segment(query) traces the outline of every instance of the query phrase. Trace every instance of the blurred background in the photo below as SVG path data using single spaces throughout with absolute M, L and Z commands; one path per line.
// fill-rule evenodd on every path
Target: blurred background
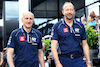
M 99 16 L 100 14 L 100 0 L 0 0 L 0 51 L 2 51 L 5 47 L 6 49 L 7 43 L 7 42 L 12 31 L 13 30 L 17 28 L 20 28 L 22 25 L 22 23 L 20 19 L 21 19 L 22 15 L 23 12 L 28 11 L 32 11 L 30 12 L 34 13 L 35 18 L 34 21 L 33 27 L 39 30 L 42 34 L 43 39 L 48 39 L 49 39 L 51 32 L 52 27 L 57 21 L 62 20 L 63 16 L 61 12 L 62 11 L 62 7 L 64 3 L 64 2 L 68 1 L 73 3 L 75 7 L 75 15 L 74 17 L 76 20 L 81 22 L 81 18 L 84 17 L 86 18 L 86 22 L 88 17 L 89 15 L 90 17 L 90 12 L 93 11 L 94 11 L 95 15 Z M 99 53 L 97 48 L 96 48 L 97 50 L 93 52 L 90 53 L 97 53 L 97 54 Z M 96 63 L 94 61 L 96 60 L 92 61 L 95 63 L 94 65 L 96 66 Z M 48 47 L 48 51 L 50 52 L 50 50 Z M 45 42 L 47 40 L 43 41 Z M 100 60 L 96 59 L 99 61 L 100 61 Z M 98 44 L 99 46 L 99 41 Z M 52 65 L 51 67 L 53 67 Z

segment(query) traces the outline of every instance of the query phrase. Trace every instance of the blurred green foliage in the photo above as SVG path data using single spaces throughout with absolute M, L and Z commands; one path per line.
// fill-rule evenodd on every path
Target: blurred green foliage
M 50 46 L 50 44 L 51 40 L 47 39 L 44 39 L 42 40 L 44 44 L 45 42 L 45 47 L 46 45 L 45 50 L 47 50 Z
M 87 38 L 87 42 L 89 46 L 90 49 L 93 49 L 93 45 L 98 45 L 98 41 L 97 37 L 98 39 L 98 34 L 96 32 L 93 28 L 93 26 L 90 26 L 86 25 L 85 27 Z

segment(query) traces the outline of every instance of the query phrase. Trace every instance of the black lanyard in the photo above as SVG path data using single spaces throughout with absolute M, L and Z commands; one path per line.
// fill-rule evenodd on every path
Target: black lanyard
M 28 35 L 27 33 L 27 41 L 26 38 L 24 31 L 23 33 L 24 37 L 26 42 L 31 43 L 32 43 L 32 41 L 31 34 Z
M 70 32 L 75 34 L 74 29 L 73 31 L 73 27 L 74 26 L 70 27 Z M 66 26 L 65 24 L 66 28 L 68 28 L 67 24 Z M 64 24 L 64 19 L 63 22 Z

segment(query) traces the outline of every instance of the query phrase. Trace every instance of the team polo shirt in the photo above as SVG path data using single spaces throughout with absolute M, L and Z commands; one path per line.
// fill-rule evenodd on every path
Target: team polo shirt
M 12 32 L 9 39 L 8 43 L 8 47 L 14 48 L 15 57 L 14 58 L 15 67 L 38 67 L 38 49 L 42 49 L 42 42 L 41 41 L 42 37 L 41 33 L 37 30 L 33 28 L 32 29 L 30 33 L 27 33 L 23 28 L 24 27 L 17 29 Z M 29 42 L 28 43 L 28 39 L 30 41 L 31 38 L 31 42 Z M 30 34 L 30 38 L 29 39 L 29 34 Z
M 81 53 L 82 52 L 82 48 L 81 48 L 80 44 L 82 41 L 83 40 L 87 39 L 86 38 L 86 34 L 85 29 L 83 24 L 78 22 L 79 21 L 74 20 L 73 23 L 72 27 L 71 28 L 65 23 L 66 22 L 62 20 L 60 21 L 59 21 L 55 24 L 54 24 L 51 35 L 52 35 L 51 41 L 52 40 L 57 40 L 59 44 L 60 50 L 61 53 L 59 54 L 68 54 L 77 53 Z

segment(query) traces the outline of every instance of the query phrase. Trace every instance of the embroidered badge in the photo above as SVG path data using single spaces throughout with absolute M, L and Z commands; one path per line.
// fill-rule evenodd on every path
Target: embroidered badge
M 20 41 L 25 41 L 25 37 L 24 36 L 20 36 Z
M 68 28 L 63 28 L 64 33 L 68 32 Z
M 79 28 L 75 28 L 75 32 L 79 33 Z
M 80 36 L 80 33 L 79 28 L 75 28 L 75 36 Z
M 32 42 L 36 42 L 36 38 L 32 37 Z

